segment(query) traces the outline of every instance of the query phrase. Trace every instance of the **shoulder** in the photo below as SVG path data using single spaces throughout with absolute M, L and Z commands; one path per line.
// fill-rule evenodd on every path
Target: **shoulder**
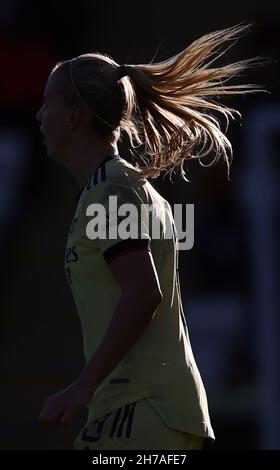
M 118 155 L 113 157 L 109 157 L 103 161 L 89 180 L 87 185 L 88 189 L 101 183 L 108 182 L 106 183 L 120 185 L 129 186 L 141 181 L 146 181 L 139 170 L 134 166 Z
M 101 164 L 89 180 L 83 191 L 83 199 L 86 200 L 105 199 L 111 195 L 123 194 L 123 196 L 135 195 L 136 196 L 143 191 L 143 187 L 148 183 L 146 179 L 137 168 L 132 165 L 119 156 L 118 158 L 108 159 Z

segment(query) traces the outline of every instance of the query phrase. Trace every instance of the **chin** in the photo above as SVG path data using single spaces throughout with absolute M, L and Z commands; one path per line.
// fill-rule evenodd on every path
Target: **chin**
M 57 159 L 53 152 L 48 148 L 46 149 L 46 153 L 49 159 L 55 161 L 57 161 Z
M 48 157 L 52 159 L 52 156 L 49 148 L 47 146 L 46 149 L 46 153 Z

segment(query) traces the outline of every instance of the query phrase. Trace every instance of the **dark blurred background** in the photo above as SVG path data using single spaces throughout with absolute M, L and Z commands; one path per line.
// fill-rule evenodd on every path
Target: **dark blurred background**
M 120 63 L 141 63 L 151 61 L 160 45 L 155 60 L 162 60 L 180 51 L 192 41 L 205 33 L 244 22 L 254 24 L 247 35 L 225 54 L 221 63 L 262 55 L 272 59 L 267 65 L 251 70 L 240 81 L 263 84 L 271 93 L 228 99 L 223 102 L 240 110 L 243 118 L 231 124 L 228 134 L 235 150 L 229 183 L 225 163 L 205 169 L 198 162 L 185 165 L 190 183 L 157 180 L 152 183 L 172 203 L 195 203 L 195 242 L 192 250 L 180 252 L 180 274 L 184 305 L 195 355 L 208 393 L 210 412 L 217 439 L 212 449 L 280 449 L 279 290 L 279 140 L 280 114 L 278 61 L 280 4 L 272 0 L 258 3 L 252 0 L 168 1 L 61 1 L 2 0 L 0 7 L 0 52 L 1 62 L 0 85 L 0 226 L 1 254 L 0 258 L 1 354 L 0 449 L 71 449 L 72 442 L 85 420 L 85 413 L 76 416 L 70 427 L 59 429 L 48 428 L 38 423 L 37 417 L 45 398 L 68 385 L 77 377 L 84 364 L 80 324 L 64 274 L 64 249 L 78 189 L 72 176 L 61 167 L 47 159 L 35 115 L 41 104 L 43 90 L 51 68 L 56 62 L 85 52 L 98 51 L 107 53 Z M 125 156 L 126 149 L 124 144 L 121 149 Z

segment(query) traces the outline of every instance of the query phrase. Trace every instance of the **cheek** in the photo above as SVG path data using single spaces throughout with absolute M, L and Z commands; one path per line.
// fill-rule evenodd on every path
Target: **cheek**
M 48 111 L 45 116 L 44 124 L 43 125 L 47 135 L 47 137 L 60 141 L 65 139 L 68 133 L 68 131 L 65 120 L 65 116 L 60 113 L 56 111 Z
M 59 147 L 63 147 L 65 148 L 69 142 L 69 133 L 68 129 L 66 125 L 63 121 L 58 121 L 56 126 L 54 130 L 54 136 L 56 144 Z

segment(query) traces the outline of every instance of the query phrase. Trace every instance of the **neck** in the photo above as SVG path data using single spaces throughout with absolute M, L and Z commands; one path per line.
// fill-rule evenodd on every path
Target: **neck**
M 116 142 L 106 145 L 96 146 L 96 145 L 89 148 L 82 148 L 80 144 L 77 152 L 73 147 L 72 152 L 72 157 L 68 162 L 67 167 L 74 176 L 80 189 L 84 187 L 89 179 L 99 166 L 108 156 L 112 156 L 118 154 L 118 150 L 117 144 Z

